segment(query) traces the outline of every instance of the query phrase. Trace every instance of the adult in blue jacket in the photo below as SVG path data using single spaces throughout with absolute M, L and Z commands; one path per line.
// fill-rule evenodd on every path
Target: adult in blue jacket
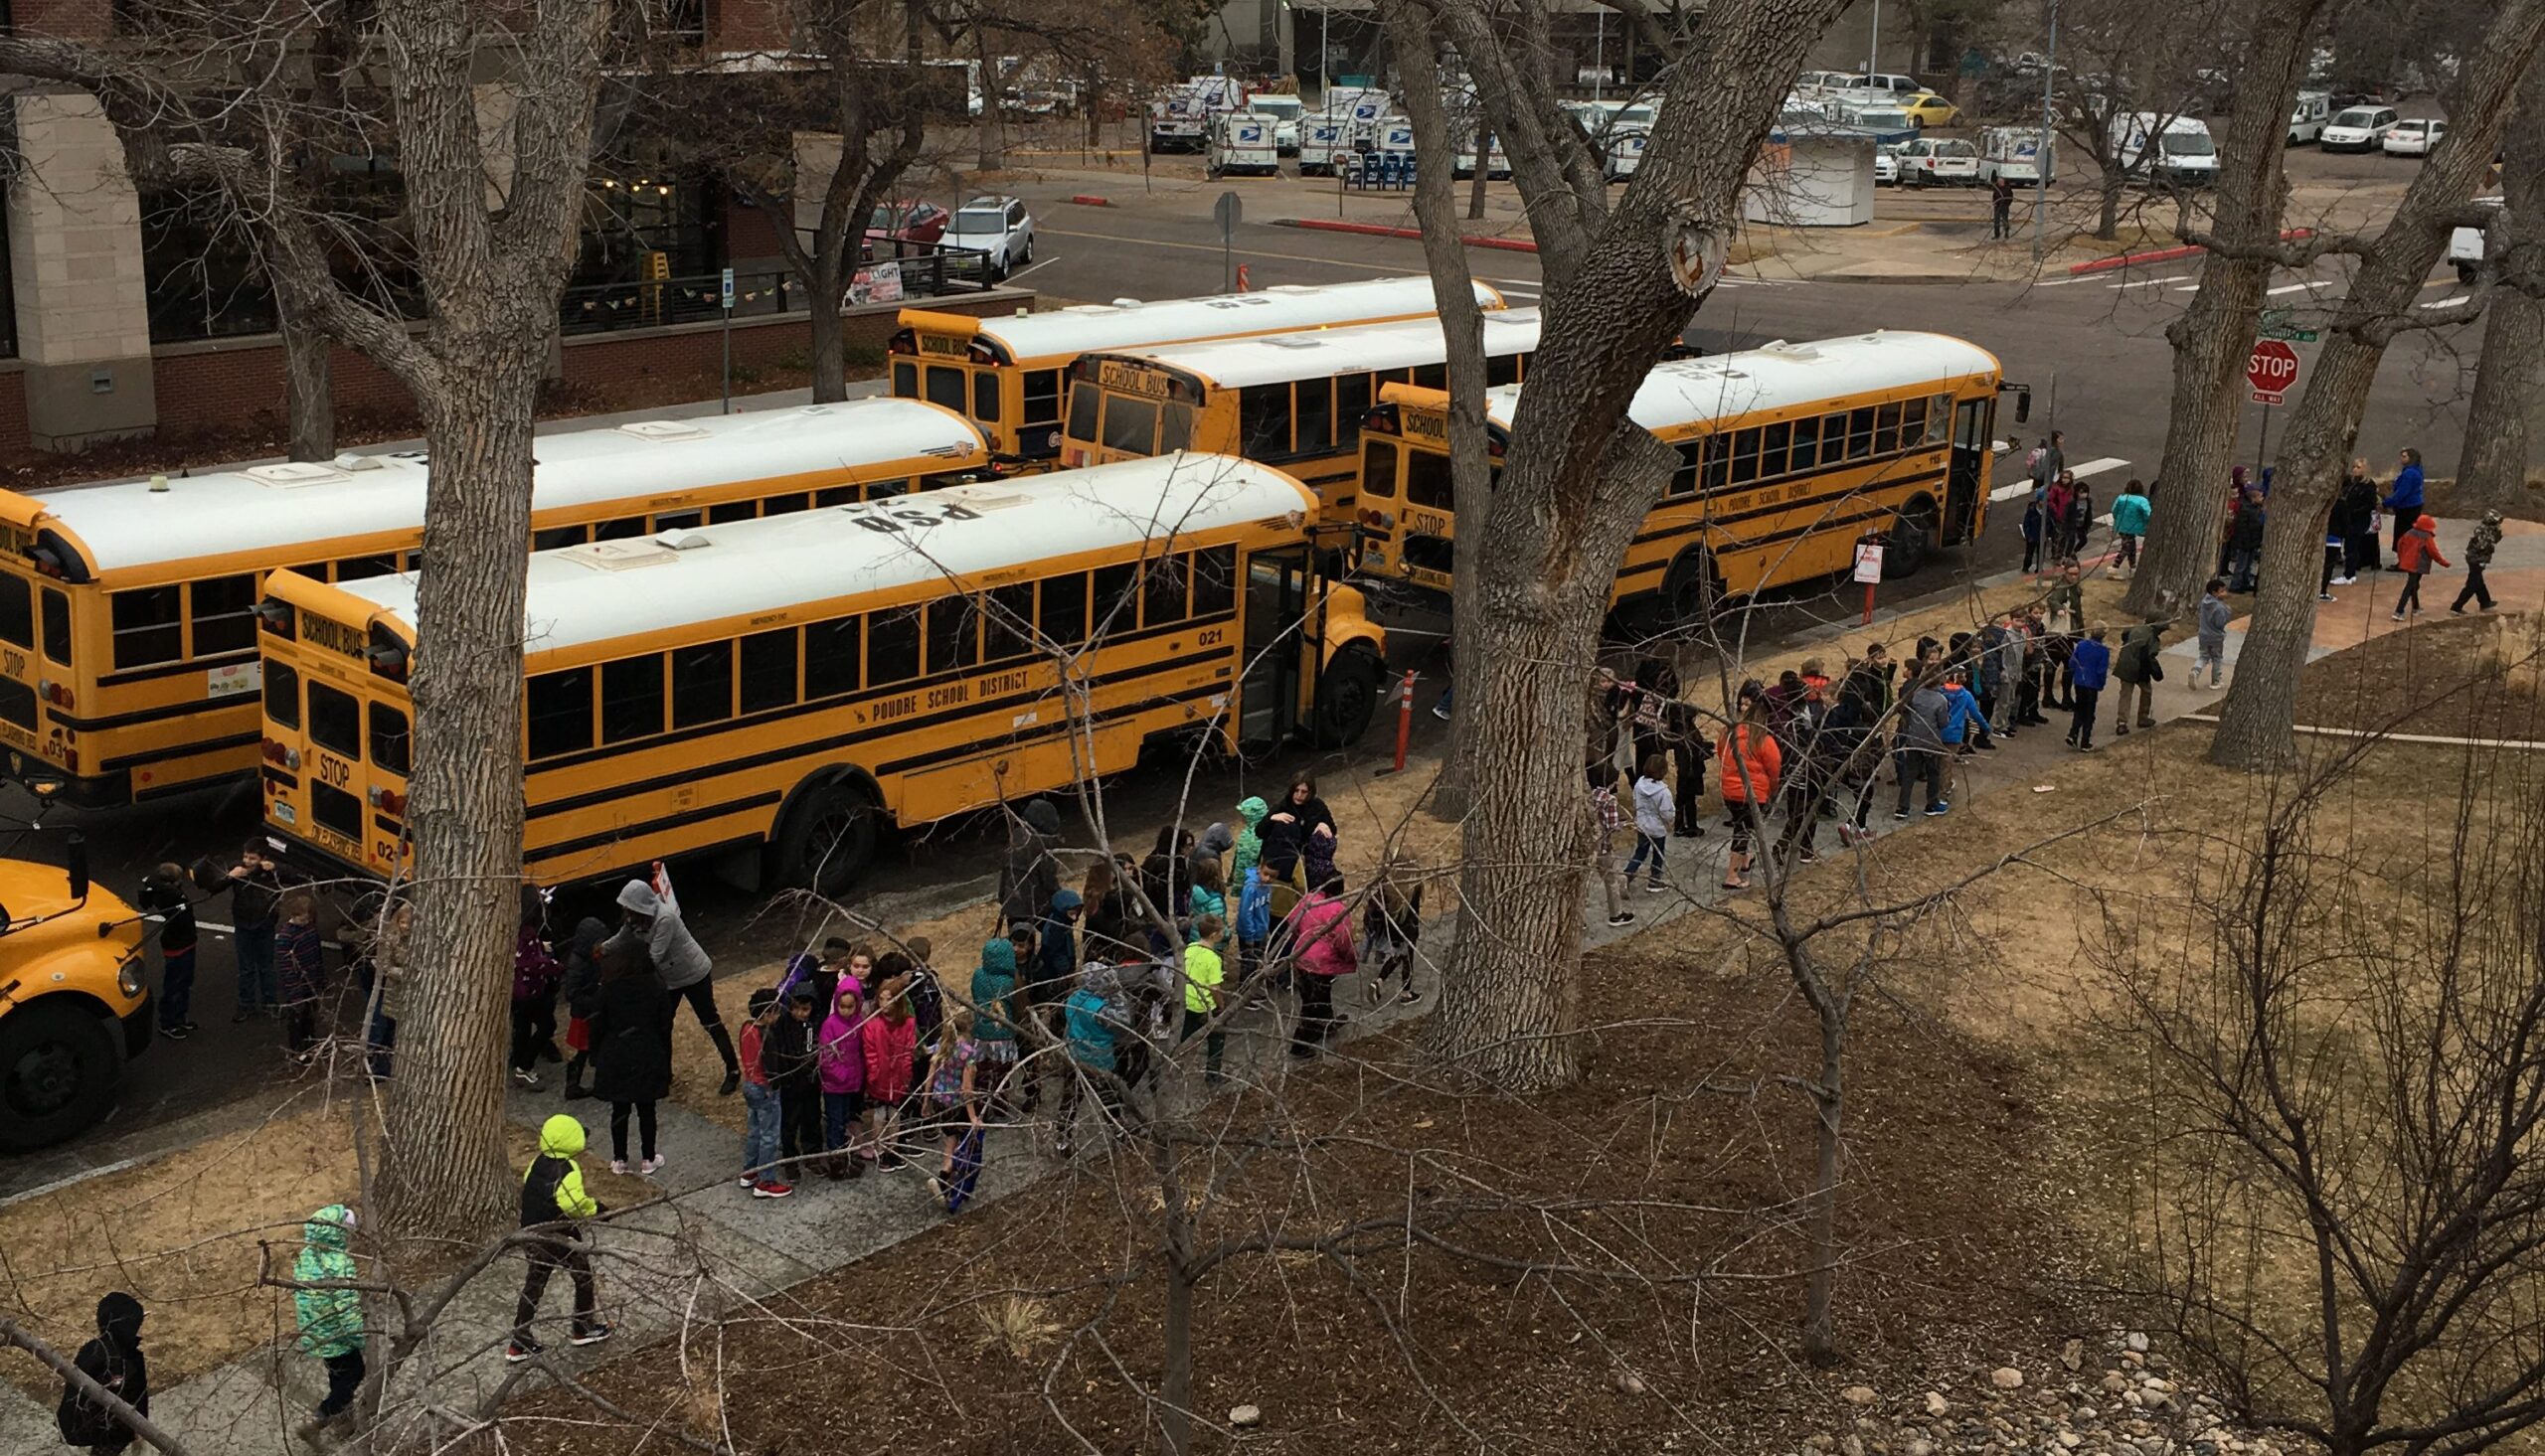
M 2086 638 L 2074 644 L 2070 656 L 2072 688 L 2076 705 L 2067 743 L 2081 750 L 2091 750 L 2096 709 L 2101 691 L 2108 684 L 2112 655 L 2106 643 L 2107 628 L 2102 622 L 2092 625 Z
M 2408 447 L 2400 451 L 2398 472 L 2381 506 L 2390 514 L 2393 551 L 2400 556 L 2403 539 L 2424 511 L 2424 474 L 2420 450 Z

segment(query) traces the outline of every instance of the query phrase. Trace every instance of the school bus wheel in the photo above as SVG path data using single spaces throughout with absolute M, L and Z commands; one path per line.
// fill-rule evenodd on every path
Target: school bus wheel
M 1884 534 L 1885 549 L 1882 574 L 1885 579 L 1898 579 L 1912 574 L 1921 567 L 1936 542 L 1937 530 L 1937 508 L 1932 498 L 1921 495 L 1902 505 Z
M 1341 747 L 1358 739 L 1376 714 L 1383 666 L 1376 654 L 1364 643 L 1354 641 L 1337 652 L 1320 677 L 1314 713 L 1314 738 L 1319 747 Z
M 772 874 L 779 883 L 831 897 L 845 891 L 864 872 L 874 855 L 880 828 L 878 806 L 869 788 L 855 779 L 835 775 L 809 781 L 798 787 L 784 810 L 771 846 Z
M 93 1124 L 112 1107 L 122 1066 L 114 1026 L 102 1008 L 78 996 L 54 996 L 11 1009 L 0 1020 L 0 1152 L 23 1153 L 62 1141 Z
M 1670 629 L 1684 631 L 1704 628 L 1712 619 L 1724 598 L 1724 586 L 1710 555 L 1703 548 L 1690 548 L 1674 561 L 1664 582 L 1663 601 Z

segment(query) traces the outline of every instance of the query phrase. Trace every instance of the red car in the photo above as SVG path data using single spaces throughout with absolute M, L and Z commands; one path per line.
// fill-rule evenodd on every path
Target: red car
M 877 205 L 865 235 L 870 243 L 886 240 L 933 244 L 940 240 L 950 218 L 945 209 L 924 200 L 903 200 Z

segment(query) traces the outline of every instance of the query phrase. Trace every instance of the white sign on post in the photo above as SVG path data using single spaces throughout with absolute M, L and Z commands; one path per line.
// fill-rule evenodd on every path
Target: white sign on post
M 734 308 L 736 300 L 736 287 L 735 270 L 730 267 L 722 269 L 721 286 L 721 303 L 724 310 L 729 312 Z
M 1884 548 L 1881 543 L 1859 543 L 1855 549 L 1855 561 L 1852 578 L 1853 582 L 1870 584 L 1879 582 L 1882 578 Z

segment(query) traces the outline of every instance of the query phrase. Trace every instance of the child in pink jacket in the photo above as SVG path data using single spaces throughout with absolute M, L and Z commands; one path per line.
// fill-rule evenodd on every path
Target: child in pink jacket
M 1332 1010 L 1334 981 L 1358 970 L 1350 904 L 1344 899 L 1345 886 L 1342 875 L 1329 873 L 1286 918 L 1289 946 L 1298 971 L 1300 1010 L 1289 1054 L 1300 1059 L 1314 1056 L 1330 1038 L 1334 1021 Z
M 853 1155 L 851 1132 L 858 1126 L 866 1083 L 861 1029 L 867 1018 L 861 985 L 852 977 L 843 975 L 838 982 L 833 1010 L 823 1024 L 816 1040 L 816 1055 L 824 1118 L 825 1175 L 834 1180 L 861 1176 L 864 1163 Z

